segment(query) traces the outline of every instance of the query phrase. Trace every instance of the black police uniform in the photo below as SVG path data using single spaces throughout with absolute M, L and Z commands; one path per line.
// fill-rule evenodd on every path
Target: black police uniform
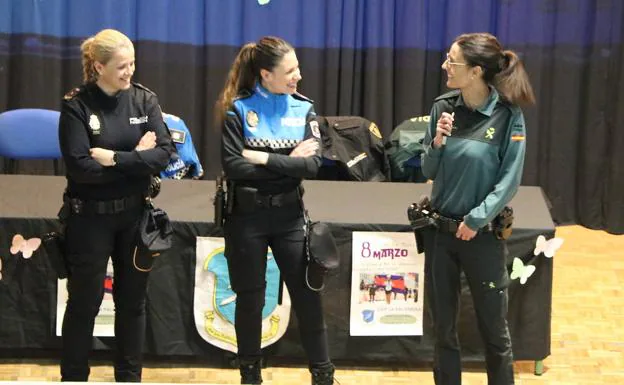
M 137 382 L 141 380 L 141 355 L 145 331 L 145 295 L 148 269 L 139 269 L 134 262 L 137 250 L 137 231 L 151 175 L 156 174 L 165 168 L 174 149 L 168 132 L 164 124 L 156 95 L 142 85 L 133 83 L 130 88 L 108 97 L 95 83 L 89 83 L 71 91 L 64 97 L 59 124 L 60 147 L 67 167 L 67 190 L 65 196 L 65 208 L 72 208 L 66 222 L 66 261 L 69 273 L 67 286 L 69 296 L 62 328 L 63 348 L 61 371 L 62 381 L 87 381 L 89 373 L 88 355 L 91 348 L 94 322 L 104 295 L 104 282 L 109 255 L 112 259 L 114 270 L 113 296 L 115 304 L 115 331 L 117 350 L 114 367 L 116 381 Z M 114 150 L 116 165 L 109 167 L 102 166 L 90 156 L 90 149 L 96 147 Z M 157 145 L 154 149 L 134 151 L 140 139 L 148 131 L 154 131 L 157 137 Z
M 456 327 L 460 286 L 460 270 L 464 271 L 470 287 L 480 331 L 486 350 L 488 385 L 508 385 L 514 383 L 511 342 L 506 318 L 507 310 L 507 289 L 509 280 L 506 264 L 506 242 L 496 238 L 489 225 L 512 198 L 520 184 L 525 152 L 525 128 L 523 115 L 520 109 L 502 100 L 494 88 L 490 86 L 490 94 L 485 104 L 476 110 L 467 109 L 459 91 L 454 91 L 437 98 L 432 109 L 429 128 L 424 141 L 423 172 L 426 177 L 433 180 L 431 207 L 442 216 L 436 229 L 424 231 L 426 291 L 430 312 L 433 318 L 436 341 L 434 369 L 436 385 L 461 384 L 460 351 Z M 445 145 L 437 149 L 432 147 L 437 121 L 443 112 L 454 113 L 454 128 Z M 471 230 L 479 230 L 471 241 L 463 241 L 455 237 L 458 225 L 462 220 Z
M 261 329 L 262 311 L 265 301 L 265 274 L 267 263 L 267 246 L 271 249 L 287 287 L 299 322 L 300 336 L 312 368 L 332 365 L 329 361 L 326 332 L 320 294 L 307 288 L 304 283 L 305 260 L 304 247 L 304 219 L 299 196 L 302 177 L 315 177 L 321 162 L 320 149 L 314 157 L 289 157 L 290 152 L 303 140 L 310 138 L 321 139 L 311 100 L 299 95 L 273 94 L 258 84 L 252 93 L 239 97 L 226 115 L 223 129 L 222 146 L 222 165 L 228 180 L 228 213 L 224 224 L 225 249 L 232 289 L 237 293 L 235 323 L 239 358 L 242 364 L 257 363 L 261 357 Z M 243 148 L 269 152 L 268 164 L 264 165 L 251 164 L 242 155 Z

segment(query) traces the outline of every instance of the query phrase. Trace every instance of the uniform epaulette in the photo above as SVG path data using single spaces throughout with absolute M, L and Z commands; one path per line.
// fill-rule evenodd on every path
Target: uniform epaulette
M 249 97 L 253 94 L 251 92 L 245 89 L 243 89 L 239 94 L 234 97 L 233 101 L 244 99 Z
M 134 82 L 131 83 L 136 87 L 146 91 L 151 94 L 156 95 L 155 92 L 154 92 L 145 86 L 140 83 Z
M 300 100 L 309 102 L 310 103 L 314 103 L 313 100 L 310 99 L 303 95 L 299 93 L 295 93 L 291 95 L 293 96 L 293 97 Z
M 84 90 L 84 87 L 78 87 L 74 88 L 65 94 L 63 98 L 65 100 L 70 100 L 77 96 L 78 94 Z
M 460 90 L 458 89 L 456 89 L 442 95 L 441 95 L 436 98 L 435 97 L 435 101 L 444 100 L 442 99 L 447 99 L 451 98 L 456 97 L 460 94 Z

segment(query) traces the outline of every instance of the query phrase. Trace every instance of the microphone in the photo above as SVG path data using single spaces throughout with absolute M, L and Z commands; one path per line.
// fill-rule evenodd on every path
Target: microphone
M 442 139 L 442 141 L 441 146 L 445 146 L 447 141 L 447 135 L 444 135 Z M 451 114 L 451 116 L 454 120 L 454 110 Z M 451 131 L 455 130 L 455 126 L 453 124 Z

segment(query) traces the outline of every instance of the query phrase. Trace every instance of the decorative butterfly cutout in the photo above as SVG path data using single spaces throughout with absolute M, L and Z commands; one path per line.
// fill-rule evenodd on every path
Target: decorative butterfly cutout
M 564 239 L 562 238 L 552 238 L 548 240 L 542 235 L 539 235 L 537 238 L 534 253 L 535 257 L 541 253 L 543 253 L 546 258 L 552 258 L 558 249 L 563 245 Z
M 527 282 L 528 278 L 535 272 L 536 268 L 534 265 L 524 265 L 523 261 L 519 258 L 515 257 L 513 260 L 512 271 L 509 277 L 513 280 L 520 278 L 520 282 L 523 286 Z
M 27 259 L 31 258 L 34 252 L 38 249 L 42 242 L 40 238 L 31 238 L 26 240 L 21 234 L 15 234 L 12 240 L 12 244 L 10 248 L 10 254 L 16 254 L 22 251 L 23 258 Z
M 258 0 L 258 4 L 261 5 L 265 5 L 269 3 L 271 1 L 269 0 Z

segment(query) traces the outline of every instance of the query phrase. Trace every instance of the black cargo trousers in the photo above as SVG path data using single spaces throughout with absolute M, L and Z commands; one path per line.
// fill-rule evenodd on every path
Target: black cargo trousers
M 305 284 L 304 219 L 301 204 L 295 191 L 275 196 L 254 196 L 254 203 L 235 202 L 231 213 L 227 215 L 224 226 L 225 244 L 225 252 L 232 289 L 237 294 L 235 316 L 235 326 L 238 348 L 238 356 L 242 364 L 258 363 L 262 356 L 261 345 L 262 310 L 265 303 L 267 256 L 267 248 L 270 247 L 291 298 L 291 302 L 297 316 L 301 340 L 309 360 L 310 367 L 319 367 L 329 363 L 326 326 L 324 320 L 320 293 L 309 289 Z
M 434 377 L 436 385 L 461 385 L 461 360 L 457 329 L 460 289 L 460 272 L 463 270 L 469 285 L 477 318 L 478 327 L 486 350 L 485 358 L 489 385 L 507 385 L 514 384 L 512 346 L 506 317 L 508 308 L 508 295 L 507 290 L 509 279 L 506 263 L 507 251 L 505 241 L 497 239 L 492 231 L 480 231 L 471 241 L 464 241 L 455 237 L 455 233 L 430 227 L 423 230 L 425 249 L 425 288 L 428 306 L 434 327 L 435 340 Z
M 94 323 L 104 296 L 104 285 L 109 257 L 112 259 L 114 273 L 112 293 L 115 305 L 115 319 L 114 330 L 117 351 L 114 364 L 115 380 L 119 382 L 141 382 L 142 354 L 145 331 L 145 299 L 148 271 L 145 267 L 137 268 L 134 260 L 137 252 L 138 226 L 144 209 L 140 202 L 143 198 L 137 197 L 139 203 L 126 207 L 118 207 L 110 213 L 97 213 L 87 207 L 79 213 L 72 212 L 66 220 L 66 245 L 65 256 L 69 274 L 67 282 L 68 298 L 62 329 L 63 349 L 61 363 L 61 373 L 62 381 L 87 381 L 90 372 L 88 358 L 93 340 Z

